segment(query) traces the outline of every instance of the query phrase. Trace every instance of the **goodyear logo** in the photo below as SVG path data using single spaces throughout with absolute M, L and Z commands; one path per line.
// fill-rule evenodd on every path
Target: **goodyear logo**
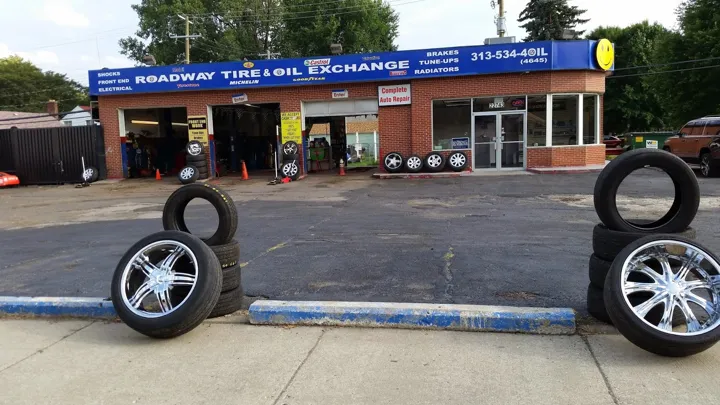
M 305 66 L 314 66 L 329 65 L 330 63 L 331 58 L 327 58 L 325 59 L 315 59 L 305 60 L 304 63 Z
M 249 69 L 254 67 L 255 66 L 253 62 L 248 61 L 243 63 L 243 67 L 244 67 Z

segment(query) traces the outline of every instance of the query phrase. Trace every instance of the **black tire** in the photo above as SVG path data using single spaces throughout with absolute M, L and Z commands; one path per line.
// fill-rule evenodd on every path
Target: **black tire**
M 414 154 L 409 156 L 405 161 L 405 168 L 407 172 L 412 173 L 417 173 L 421 171 L 423 167 L 424 163 L 422 158 Z
M 229 243 L 227 244 L 211 246 L 211 250 L 215 253 L 223 269 L 237 265 L 240 257 L 240 247 L 239 243 L 235 238 Z
M 603 289 L 607 275 L 612 264 L 612 261 L 604 260 L 598 257 L 594 254 L 591 254 L 589 260 L 589 268 L 588 266 L 590 284 L 594 287 L 599 289 Z
M 184 213 L 187 206 L 190 201 L 195 198 L 205 199 L 214 206 L 218 214 L 219 223 L 218 228 L 212 236 L 204 240 L 207 244 L 212 246 L 227 244 L 231 242 L 237 229 L 238 220 L 235 204 L 228 194 L 216 186 L 205 183 L 206 184 L 194 184 L 186 185 L 181 187 L 171 194 L 166 203 L 163 212 L 163 226 L 165 230 L 176 230 L 190 233 L 184 221 Z
M 383 157 L 383 167 L 386 172 L 391 173 L 397 173 L 402 171 L 404 167 L 404 158 L 400 153 L 396 152 L 390 152 Z
M 680 158 L 666 151 L 653 149 L 637 149 L 620 155 L 609 163 L 598 176 L 594 190 L 594 204 L 596 212 L 602 223 L 610 229 L 627 232 L 650 233 L 670 233 L 681 232 L 689 227 L 698 210 L 700 197 L 697 179 L 690 167 Z M 675 185 L 675 198 L 673 204 L 668 213 L 658 220 L 649 223 L 641 224 L 630 222 L 622 218 L 618 211 L 616 200 L 616 194 L 621 183 L 631 172 L 647 166 L 661 169 L 669 175 Z
M 720 262 L 719 258 L 703 246 L 692 240 L 672 235 L 650 235 L 635 241 L 629 245 L 618 255 L 611 268 L 605 283 L 604 294 L 604 302 L 613 323 L 621 334 L 634 344 L 645 350 L 659 355 L 673 357 L 683 357 L 699 353 L 713 346 L 720 338 L 720 326 L 697 335 L 681 335 L 662 332 L 652 327 L 636 315 L 627 303 L 622 292 L 623 272 L 623 266 L 636 250 L 651 242 L 659 240 L 668 240 L 679 241 L 692 246 L 703 252 L 717 262 Z M 631 303 L 636 306 L 642 303 Z M 677 324 L 674 319 L 673 325 Z
M 187 163 L 190 164 L 191 164 L 200 170 L 202 169 L 207 170 L 207 161 L 203 160 L 201 161 L 200 161 L 192 163 Z
M 205 171 L 200 171 L 200 175 L 199 179 L 201 180 L 205 180 L 209 178 L 208 173 Z
M 603 260 L 612 262 L 615 258 L 627 245 L 647 235 L 646 233 L 630 232 L 622 232 L 609 230 L 606 226 L 599 224 L 594 227 L 592 241 L 594 255 Z M 684 231 L 674 234 L 689 239 L 695 239 L 696 235 L 696 230 L 690 227 Z M 632 220 L 635 222 L 642 223 L 642 220 Z
M 605 323 L 612 324 L 612 320 L 608 314 L 603 298 L 603 289 L 598 288 L 591 284 L 592 285 L 588 285 L 587 294 L 587 301 L 586 299 L 588 313 L 595 318 Z
M 178 178 L 181 184 L 190 184 L 196 182 L 199 178 L 200 174 L 197 168 L 191 165 L 188 165 L 182 169 L 178 174 Z
M 432 172 L 437 172 L 442 171 L 445 165 L 445 158 L 440 153 L 436 152 L 431 152 L 426 155 L 424 161 L 424 165 L 427 171 Z
M 231 314 L 241 309 L 244 296 L 242 286 L 237 287 L 239 288 L 222 293 L 215 307 L 208 316 L 209 319 Z
M 451 153 L 448 157 L 446 162 L 446 166 L 452 170 L 452 171 L 459 172 L 465 169 L 468 165 L 468 160 L 467 155 L 463 152 L 457 151 Z
M 203 150 L 203 145 L 198 141 L 193 140 L 189 142 L 186 146 L 186 153 L 189 155 L 194 156 L 198 156 L 202 154 L 203 154 L 204 148 Z
M 292 141 L 287 141 L 289 142 L 285 142 L 282 146 L 282 150 L 283 156 L 294 155 L 298 154 L 298 145 L 296 142 Z
M 222 270 L 223 277 L 222 288 L 222 292 L 226 292 L 237 288 L 241 286 L 241 269 L 239 265 L 229 267 Z
M 195 165 L 201 163 L 206 162 L 206 158 L 205 154 L 201 154 L 196 156 L 191 155 L 187 154 L 189 155 L 186 155 L 186 163 Z
M 89 166 L 87 167 L 86 167 L 84 173 L 83 171 L 82 178 L 83 182 L 90 183 L 96 182 L 98 180 L 99 176 L 98 170 L 95 167 Z
M 284 155 L 283 154 L 282 161 L 283 163 L 294 162 L 292 161 L 296 162 L 299 161 L 299 154 L 295 153 L 296 154 Z
M 127 251 L 118 264 L 113 275 L 111 286 L 111 296 L 114 307 L 121 320 L 130 327 L 140 333 L 155 338 L 172 338 L 188 332 L 196 327 L 209 316 L 219 300 L 222 284 L 222 273 L 219 262 L 209 247 L 198 238 L 190 234 L 176 231 L 164 231 L 147 236 L 136 243 Z M 123 275 L 125 268 L 135 255 L 152 243 L 166 240 L 175 241 L 183 244 L 192 252 L 196 259 L 199 272 L 195 286 L 182 303 L 176 303 L 177 307 L 166 315 L 152 318 L 144 317 L 133 312 L 125 303 L 122 296 L 126 284 L 123 279 Z
M 706 178 L 714 177 L 718 177 L 720 174 L 720 169 L 718 166 L 717 162 L 714 161 L 710 152 L 703 152 L 700 157 L 700 165 L 701 169 L 700 171 L 703 177 L 708 177 Z
M 281 167 L 281 173 L 283 177 L 287 177 L 294 181 L 300 177 L 300 169 L 296 162 L 290 162 L 284 163 Z

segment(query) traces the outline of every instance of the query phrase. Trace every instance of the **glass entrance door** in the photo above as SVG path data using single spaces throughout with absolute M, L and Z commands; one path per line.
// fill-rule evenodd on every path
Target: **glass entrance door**
M 525 113 L 508 112 L 506 113 L 486 113 L 476 114 L 473 119 L 473 136 L 474 142 L 473 165 L 474 169 L 524 168 Z

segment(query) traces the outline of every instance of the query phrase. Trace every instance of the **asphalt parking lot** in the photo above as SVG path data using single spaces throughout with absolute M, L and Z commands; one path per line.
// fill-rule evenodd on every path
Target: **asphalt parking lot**
M 344 300 L 572 307 L 584 314 L 588 256 L 591 252 L 591 232 L 597 220 L 592 204 L 592 191 L 597 174 L 515 175 L 413 180 L 371 180 L 366 172 L 345 177 L 316 176 L 286 185 L 267 186 L 262 178 L 243 183 L 226 177 L 217 183 L 231 193 L 238 207 L 241 222 L 236 236 L 240 240 L 244 287 L 247 295 L 292 300 Z M 0 295 L 65 296 L 108 296 L 111 276 L 117 261 L 129 246 L 147 234 L 162 230 L 160 217 L 164 200 L 179 185 L 171 181 L 134 181 L 100 184 L 81 190 L 66 186 L 0 190 L 0 204 L 4 209 L 0 221 Z M 658 218 L 671 201 L 671 183 L 664 174 L 645 169 L 624 181 L 618 201 L 625 214 L 637 218 Z M 693 225 L 697 230 L 698 240 L 712 250 L 720 250 L 716 216 L 720 213 L 720 179 L 700 179 L 701 207 Z M 207 207 L 191 204 L 186 215 L 192 231 L 209 232 L 217 221 Z

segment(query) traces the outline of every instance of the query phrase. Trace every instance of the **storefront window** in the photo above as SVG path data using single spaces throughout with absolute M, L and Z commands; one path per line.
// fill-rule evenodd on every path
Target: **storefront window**
M 578 95 L 554 95 L 552 98 L 553 109 L 552 118 L 552 146 L 571 145 L 578 145 L 578 139 L 577 127 L 578 121 Z
M 473 98 L 473 112 L 480 112 L 505 111 L 508 110 L 525 110 L 526 104 L 526 96 L 511 96 L 508 97 Z
M 595 95 L 584 95 L 583 102 L 583 144 L 594 144 L 598 142 L 598 138 L 596 132 L 596 121 L 598 118 L 596 112 L 596 105 L 598 97 Z
M 544 95 L 540 96 L 528 96 L 527 128 L 528 132 L 527 137 L 527 146 L 546 146 L 546 136 L 547 128 L 546 124 L 547 116 L 547 96 Z
M 471 137 L 471 114 L 470 99 L 463 100 L 433 100 L 433 150 L 469 149 Z

